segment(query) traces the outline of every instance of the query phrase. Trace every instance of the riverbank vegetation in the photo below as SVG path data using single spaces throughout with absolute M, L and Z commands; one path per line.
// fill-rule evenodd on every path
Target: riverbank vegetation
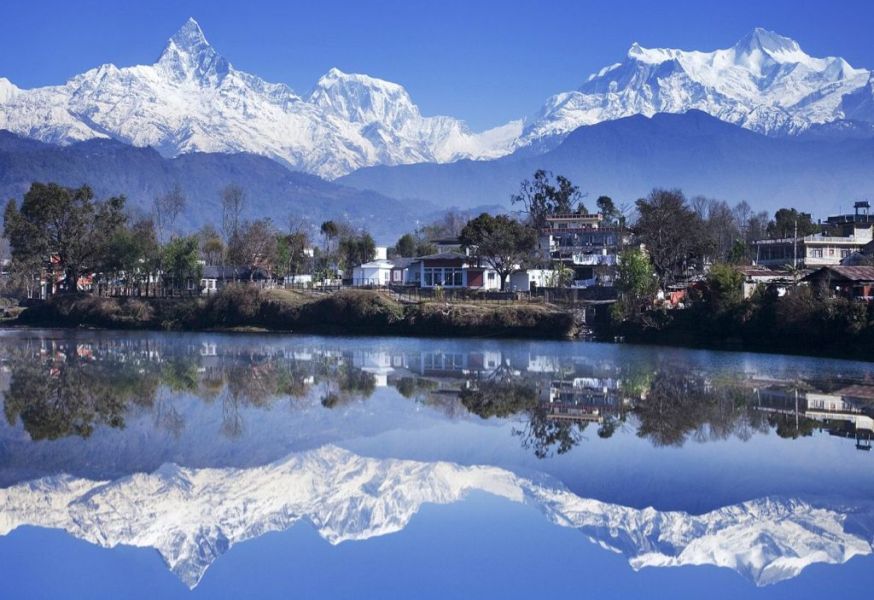
M 687 290 L 683 309 L 672 310 L 651 304 L 651 291 L 657 284 L 646 265 L 648 257 L 636 250 L 620 269 L 620 299 L 614 307 L 609 322 L 603 323 L 598 333 L 603 338 L 620 338 L 630 342 L 737 350 L 746 350 L 832 356 L 871 360 L 874 355 L 874 304 L 832 295 L 814 286 L 802 285 L 783 288 L 760 285 L 747 300 L 742 297 L 743 275 L 730 265 L 722 264 L 713 265 L 704 280 Z
M 256 329 L 278 331 L 392 335 L 525 337 L 534 338 L 569 338 L 577 335 L 579 326 L 572 312 L 538 303 L 501 304 L 428 301 L 403 304 L 388 293 L 369 290 L 344 290 L 328 294 L 291 290 L 262 290 L 253 286 L 242 284 L 229 286 L 207 297 L 156 298 L 104 297 L 87 294 L 59 294 L 22 312 L 15 324 L 76 327 L 83 326 L 130 329 L 210 330 Z

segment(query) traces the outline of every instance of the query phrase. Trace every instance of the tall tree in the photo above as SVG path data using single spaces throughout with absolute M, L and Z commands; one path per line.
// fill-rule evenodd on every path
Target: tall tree
M 106 256 L 107 242 L 126 224 L 125 197 L 113 197 L 104 202 L 95 201 L 92 190 L 86 186 L 75 189 L 66 188 L 55 184 L 34 183 L 24 197 L 20 211 L 14 200 L 9 201 L 5 213 L 5 229 L 12 247 L 13 259 L 32 264 L 54 260 L 65 275 L 64 290 L 76 292 L 79 276 L 88 272 L 99 271 Z
M 596 201 L 596 204 L 600 213 L 608 224 L 614 225 L 618 223 L 622 215 L 615 205 L 614 201 L 608 196 L 601 195 Z
M 776 211 L 773 220 L 767 225 L 767 232 L 770 238 L 776 239 L 793 238 L 796 234 L 799 238 L 819 232 L 819 226 L 813 222 L 812 216 L 808 213 L 799 212 L 796 208 L 781 208 Z
M 310 257 L 307 253 L 307 249 L 309 245 L 309 237 L 303 229 L 285 234 L 281 234 L 277 238 L 276 263 L 275 273 L 282 277 L 289 276 L 293 278 L 304 271 L 306 264 Z
M 533 179 L 522 181 L 519 191 L 511 196 L 511 203 L 522 205 L 522 211 L 526 216 L 527 223 L 536 229 L 545 227 L 547 217 L 555 214 L 579 212 L 584 214 L 587 212 L 582 200 L 582 195 L 578 187 L 565 177 L 561 175 L 554 177 L 551 172 L 540 169 L 534 173 Z
M 464 247 L 473 250 L 478 259 L 492 267 L 500 276 L 501 290 L 505 290 L 507 277 L 521 265 L 528 261 L 536 246 L 537 238 L 535 230 L 506 215 L 493 216 L 483 212 L 479 217 L 468 222 L 462 230 L 460 239 Z
M 180 186 L 177 184 L 171 191 L 155 198 L 153 202 L 152 213 L 153 219 L 158 235 L 158 239 L 163 242 L 176 233 L 175 227 L 178 216 L 184 211 L 186 204 L 186 198 Z
M 342 268 L 347 271 L 358 265 L 371 261 L 376 256 L 376 248 L 375 241 L 369 233 L 365 232 L 358 235 L 346 235 L 340 240 L 338 249 Z
M 241 250 L 239 247 L 240 241 L 240 229 L 242 225 L 242 217 L 245 207 L 245 192 L 241 187 L 235 184 L 229 184 L 221 191 L 222 223 L 222 230 L 225 240 L 225 245 L 228 255 L 239 256 Z M 234 266 L 241 266 L 232 262 L 229 258 L 230 263 Z
M 199 242 L 196 236 L 172 238 L 163 248 L 163 263 L 165 275 L 169 280 L 171 289 L 184 290 L 187 279 L 194 280 L 198 285 L 201 275 L 201 266 L 199 260 Z
M 232 257 L 232 264 L 239 266 L 245 266 L 250 268 L 250 276 L 254 277 L 254 271 L 256 267 L 271 269 L 276 260 L 277 232 L 270 219 L 259 219 L 251 222 L 247 222 L 241 227 L 239 235 L 239 243 L 232 249 L 236 253 Z
M 322 223 L 320 227 L 320 231 L 324 239 L 324 247 L 326 252 L 330 252 L 330 242 L 339 235 L 339 226 L 333 221 L 329 220 Z
M 699 262 L 706 250 L 703 221 L 688 204 L 682 192 L 678 190 L 654 189 L 646 198 L 637 200 L 638 219 L 634 231 L 645 246 L 660 281 L 663 285 L 671 283 L 684 274 L 687 269 Z
M 614 316 L 621 320 L 634 319 L 639 315 L 642 307 L 652 296 L 656 290 L 657 284 L 652 263 L 645 252 L 636 248 L 630 248 L 625 250 L 620 254 L 617 267 L 616 284 L 618 295 L 618 301 L 614 306 Z
M 212 224 L 206 224 L 201 228 L 197 234 L 199 240 L 201 255 L 207 265 L 214 266 L 220 265 L 224 252 L 224 244 L 221 236 Z
M 394 247 L 394 251 L 397 256 L 404 257 L 411 257 L 415 256 L 417 244 L 416 238 L 412 234 L 408 233 L 401 236 L 396 243 Z

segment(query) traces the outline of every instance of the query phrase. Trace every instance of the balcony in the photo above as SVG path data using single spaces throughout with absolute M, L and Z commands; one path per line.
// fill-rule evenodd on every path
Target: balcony
M 590 254 L 576 253 L 572 255 L 572 262 L 576 265 L 586 266 L 605 265 L 612 266 L 616 265 L 616 255 L 612 254 L 605 255 L 603 254 Z

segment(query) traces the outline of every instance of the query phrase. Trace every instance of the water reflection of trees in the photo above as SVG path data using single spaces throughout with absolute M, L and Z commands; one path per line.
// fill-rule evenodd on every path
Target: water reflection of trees
M 9 384 L 4 393 L 4 414 L 10 426 L 19 421 L 32 440 L 53 439 L 74 435 L 88 438 L 97 426 L 124 428 L 127 414 L 138 408 L 152 410 L 156 425 L 177 436 L 184 430 L 184 419 L 175 406 L 180 395 L 190 395 L 208 403 L 220 402 L 223 416 L 221 430 L 226 436 L 238 436 L 243 430 L 242 409 L 249 407 L 270 408 L 280 397 L 293 402 L 305 396 L 321 374 L 330 372 L 327 364 L 309 362 L 302 364 L 292 358 L 255 352 L 232 352 L 222 355 L 205 352 L 197 345 L 164 356 L 149 342 L 133 343 L 78 344 L 52 341 L 25 345 L 21 348 L 4 348 L 2 359 L 9 372 Z
M 661 447 L 734 438 L 744 440 L 771 429 L 784 438 L 804 437 L 819 429 L 870 443 L 874 383 L 831 384 L 798 380 L 772 381 L 768 375 L 723 373 L 681 365 L 637 361 L 624 365 L 609 361 L 598 362 L 494 353 L 370 352 L 233 344 L 222 347 L 208 344 L 172 345 L 147 338 L 138 340 L 109 340 L 87 344 L 61 340 L 35 340 L 22 345 L 4 347 L 0 356 L 10 377 L 4 403 L 5 418 L 12 426 L 19 422 L 34 441 L 72 436 L 88 437 L 98 427 L 123 428 L 132 411 L 146 411 L 154 417 L 154 425 L 178 437 L 185 429 L 185 419 L 178 409 L 180 397 L 198 399 L 221 410 L 220 434 L 233 438 L 244 434 L 246 410 L 312 407 L 336 409 L 369 399 L 379 387 L 391 387 L 402 397 L 454 418 L 509 419 L 521 445 L 540 458 L 569 452 L 589 437 L 609 438 L 622 429 Z

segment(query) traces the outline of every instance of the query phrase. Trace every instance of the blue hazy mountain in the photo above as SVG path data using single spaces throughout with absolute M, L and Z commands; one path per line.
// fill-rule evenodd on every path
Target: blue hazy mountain
M 139 148 L 111 140 L 94 139 L 63 146 L 47 144 L 0 130 L 0 192 L 2 199 L 21 198 L 33 181 L 50 181 L 69 186 L 90 185 L 99 198 L 124 193 L 132 209 L 147 212 L 154 198 L 180 185 L 189 202 L 179 224 L 190 230 L 210 221 L 217 226 L 221 223 L 220 192 L 227 184 L 237 184 L 246 191 L 247 201 L 244 218 L 270 217 L 283 230 L 291 218 L 317 226 L 325 219 L 344 219 L 370 230 L 379 241 L 390 242 L 430 209 L 426 206 L 416 205 L 416 215 L 406 204 L 373 192 L 365 192 L 329 182 L 316 176 L 292 171 L 269 158 L 248 154 L 192 153 L 167 159 L 151 148 Z
M 874 188 L 874 138 L 864 135 L 849 136 L 824 134 L 790 138 L 766 136 L 719 120 L 698 110 L 679 114 L 657 114 L 650 118 L 638 115 L 575 129 L 560 145 L 541 155 L 523 151 L 494 161 L 461 161 L 449 164 L 423 164 L 361 169 L 339 179 L 340 183 L 377 192 L 397 198 L 426 200 L 435 204 L 469 206 L 492 203 L 506 204 L 521 180 L 541 168 L 566 175 L 590 195 L 590 202 L 603 193 L 621 202 L 634 200 L 655 187 L 680 187 L 689 195 L 701 194 L 733 201 L 745 200 L 757 208 L 773 210 L 782 206 L 794 206 L 821 215 L 850 205 L 854 200 L 866 197 Z

